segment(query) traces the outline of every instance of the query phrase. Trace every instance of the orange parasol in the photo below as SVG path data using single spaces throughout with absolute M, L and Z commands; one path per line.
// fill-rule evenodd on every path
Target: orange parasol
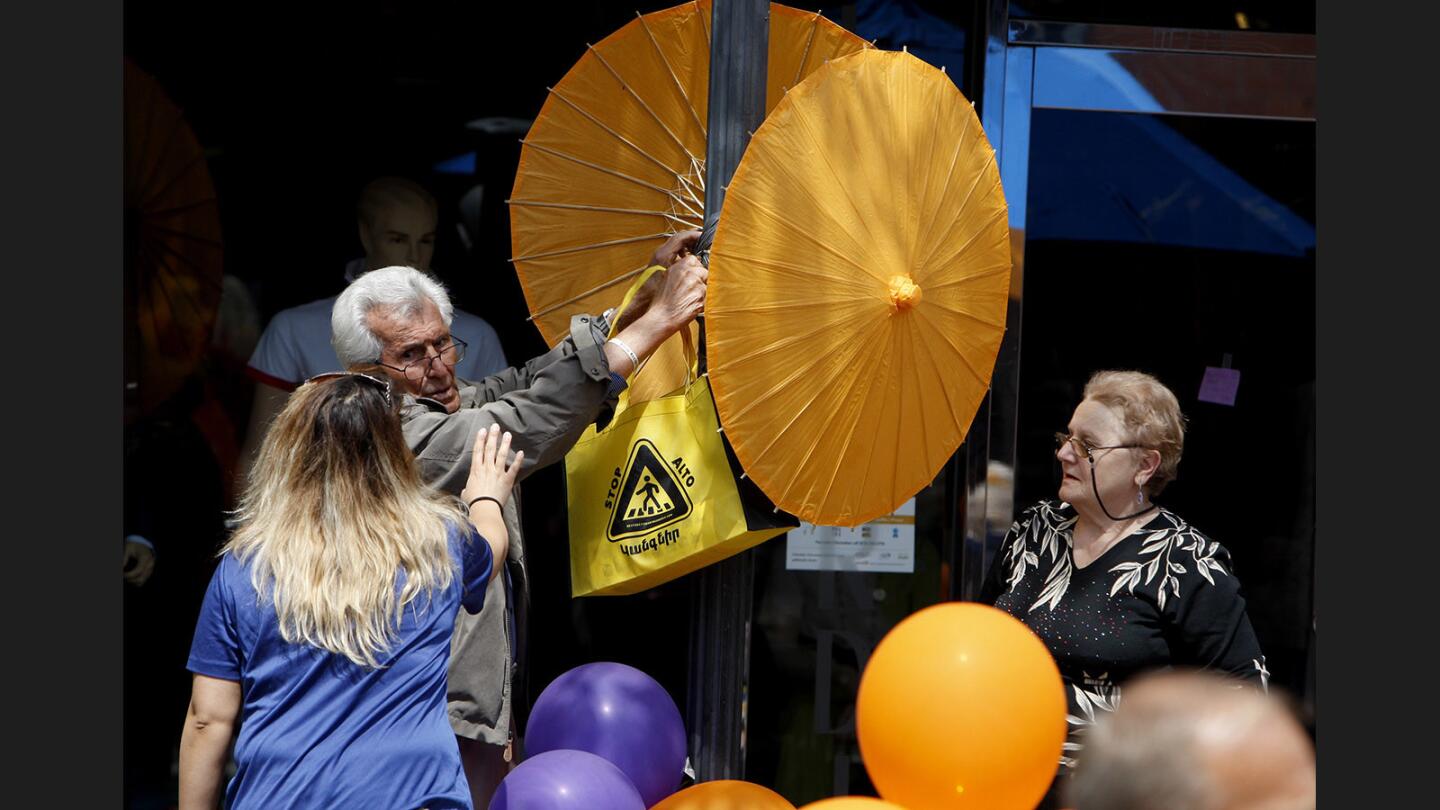
M 513 259 L 534 322 L 551 346 L 567 335 L 570 317 L 577 312 L 598 312 L 617 304 L 651 252 L 671 233 L 701 226 L 704 209 L 704 161 L 706 157 L 711 3 L 705 0 L 642 15 L 589 49 L 554 88 L 524 141 L 510 204 Z M 827 60 L 871 46 L 816 13 L 770 5 L 767 109 L 775 107 L 786 91 Z M 684 380 L 684 364 L 677 340 L 671 340 L 648 364 L 669 369 L 663 378 Z M 644 373 L 632 381 L 632 402 L 646 399 Z
M 124 373 L 127 416 L 150 411 L 174 393 L 199 362 L 208 347 L 222 287 L 222 250 L 218 208 L 203 150 L 181 112 L 152 77 L 127 60 L 124 64 L 124 211 L 125 217 L 124 316 Z
M 907 53 L 868 50 L 828 62 L 789 93 L 755 134 L 730 184 L 712 249 L 706 309 L 709 374 L 722 423 L 744 470 L 777 506 L 812 524 L 852 526 L 889 513 L 929 483 L 960 444 L 989 385 L 1004 328 L 1010 271 L 1009 228 L 996 161 L 973 109 L 946 75 Z

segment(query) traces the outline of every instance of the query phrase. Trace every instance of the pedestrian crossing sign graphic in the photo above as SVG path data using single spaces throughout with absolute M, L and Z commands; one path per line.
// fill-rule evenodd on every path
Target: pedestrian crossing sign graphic
M 623 475 L 618 497 L 614 499 L 608 530 L 608 539 L 613 542 L 643 534 L 683 519 L 691 513 L 692 505 L 684 486 L 664 461 L 662 456 L 651 441 L 640 437 L 633 447 Z

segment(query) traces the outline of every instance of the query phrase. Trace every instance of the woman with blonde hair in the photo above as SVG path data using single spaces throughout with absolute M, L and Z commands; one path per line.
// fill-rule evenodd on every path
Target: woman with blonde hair
M 367 808 L 470 808 L 470 795 L 446 712 L 446 671 L 457 610 L 480 611 L 491 572 L 502 563 L 509 543 L 500 510 L 511 491 L 524 454 L 509 458 L 510 435 L 494 427 L 477 436 L 462 505 L 424 484 L 402 434 L 391 385 L 384 377 L 342 372 L 313 378 L 296 390 L 267 433 L 238 509 L 239 526 L 224 548 L 202 608 L 187 667 L 194 673 L 191 701 L 181 739 L 180 808 L 215 808 L 232 733 L 240 722 L 233 755 L 238 769 L 225 789 L 226 808 L 326 807 Z
M 1100 371 L 1092 375 L 1065 431 L 1056 434 L 1056 456 L 1062 472 L 1057 501 L 1046 500 L 1026 510 L 1009 529 L 980 597 L 1024 622 L 1051 650 L 1063 679 L 1069 708 L 1069 734 L 1060 763 L 1062 775 L 1070 772 L 1089 725 L 1116 706 L 1124 681 L 1143 671 L 1171 667 L 1208 669 L 1263 685 L 1268 673 L 1226 549 L 1153 500 L 1176 476 L 1184 442 L 1185 422 L 1175 395 L 1155 377 L 1138 371 Z M 1054 805 L 1054 787 L 1042 808 Z

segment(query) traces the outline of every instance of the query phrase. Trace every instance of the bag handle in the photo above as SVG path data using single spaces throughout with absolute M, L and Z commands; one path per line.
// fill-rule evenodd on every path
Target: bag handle
M 686 367 L 686 378 L 685 389 L 687 393 L 697 378 L 698 368 L 698 358 L 695 343 L 691 336 L 690 328 L 688 324 L 678 330 L 681 337 Z
M 620 317 L 628 308 L 639 291 L 654 274 L 666 272 L 666 268 L 659 265 L 652 265 L 642 271 L 631 285 L 615 311 L 616 315 L 606 338 L 612 338 L 617 334 Z M 686 374 L 685 389 L 687 393 L 698 378 L 698 368 L 699 360 L 697 350 L 688 325 L 679 330 L 682 342 L 684 358 L 686 362 Z M 628 388 L 620 394 L 617 412 L 627 404 L 629 392 Z M 632 375 L 640 370 L 638 366 Z M 641 366 L 646 362 L 642 359 Z
M 651 277 L 657 273 L 666 271 L 659 265 L 653 265 L 640 272 L 635 281 L 631 284 L 619 305 L 615 309 L 615 319 L 610 325 L 610 330 L 606 337 L 615 337 L 619 320 L 621 316 L 629 306 L 640 289 Z

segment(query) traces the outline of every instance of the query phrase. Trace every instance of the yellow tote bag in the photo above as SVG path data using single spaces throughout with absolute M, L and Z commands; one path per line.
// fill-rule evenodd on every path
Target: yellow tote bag
M 613 419 L 602 431 L 589 428 L 565 458 L 573 596 L 632 594 L 676 578 L 751 547 L 799 525 L 793 516 L 777 511 L 753 483 L 740 479 L 740 468 L 722 433 L 707 378 L 697 378 L 694 348 L 687 329 L 682 330 L 690 381 L 667 395 L 632 405 L 623 391 Z M 647 278 L 661 269 L 656 266 L 640 276 L 626 296 L 621 312 Z

